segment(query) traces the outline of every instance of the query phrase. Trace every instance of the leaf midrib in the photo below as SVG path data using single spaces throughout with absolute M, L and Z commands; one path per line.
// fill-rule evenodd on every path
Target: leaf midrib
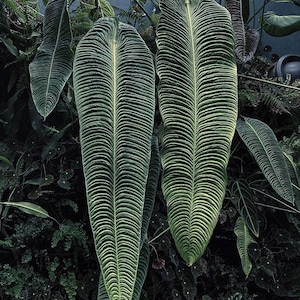
M 186 5 L 187 15 L 191 45 L 192 61 L 191 63 L 193 67 L 192 71 L 193 75 L 193 89 L 194 105 L 193 128 L 193 153 L 192 160 L 193 158 L 192 169 L 192 180 L 191 193 L 190 212 L 188 221 L 189 225 L 188 236 L 189 250 L 192 243 L 191 240 L 191 231 L 192 225 L 191 215 L 194 210 L 194 201 L 193 201 L 195 193 L 195 187 L 193 183 L 195 182 L 196 173 L 195 166 L 196 148 L 197 122 L 196 124 L 197 116 L 197 76 L 196 59 L 195 42 L 193 32 L 193 26 L 191 9 L 190 4 L 191 4 L 189 0 L 187 0 L 185 4 Z
M 48 103 L 47 101 L 50 88 L 50 84 L 53 71 L 54 60 L 56 56 L 56 52 L 58 47 L 60 36 L 60 34 L 59 34 L 61 31 L 63 18 L 65 13 L 66 5 L 66 1 L 64 1 L 64 4 L 62 12 L 60 16 L 59 26 L 58 27 L 55 45 L 53 53 L 51 57 L 50 64 L 49 72 L 47 80 L 47 86 L 46 90 L 45 97 L 46 104 Z M 45 108 L 44 115 L 47 115 L 48 111 L 46 108 L 46 106 L 45 104 L 44 110 Z
M 116 263 L 116 274 L 117 286 L 120 287 L 120 273 L 118 249 L 119 248 L 117 236 L 118 236 L 117 217 L 116 210 L 117 212 L 116 195 L 116 183 L 117 185 L 116 174 L 117 168 L 116 164 L 117 146 L 117 128 L 118 124 L 117 115 L 117 61 L 117 41 L 115 36 L 112 41 L 112 52 L 113 84 L 112 86 L 113 90 L 113 105 L 112 109 L 113 113 L 113 199 L 114 225 L 113 232 L 114 230 L 115 249 L 116 257 L 115 255 Z M 121 289 L 118 290 L 119 295 L 118 296 L 121 300 Z

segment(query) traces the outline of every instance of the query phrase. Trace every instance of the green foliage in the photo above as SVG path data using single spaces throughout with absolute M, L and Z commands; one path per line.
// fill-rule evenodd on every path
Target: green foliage
M 270 35 L 273 36 L 279 37 L 288 35 L 299 30 L 300 28 L 300 16 L 294 15 L 285 16 L 279 15 L 272 11 L 267 11 L 260 20 L 261 25 L 264 31 Z
M 246 276 L 247 277 L 248 277 L 250 272 L 251 272 L 252 266 L 249 255 L 248 254 L 248 248 L 250 244 L 255 242 L 253 238 L 252 239 L 251 234 L 248 229 L 243 218 L 244 217 L 239 217 L 236 221 L 234 232 L 236 234 L 237 238 L 237 247 L 241 260 L 243 270 Z
M 281 150 L 278 143 L 275 135 L 271 129 L 264 123 L 259 120 L 247 117 L 244 117 L 237 120 L 237 131 L 249 150 L 251 152 L 266 178 L 275 191 L 283 198 L 294 205 L 294 196 L 289 173 Z
M 236 68 L 234 56 L 234 45 L 232 27 L 228 13 L 225 9 L 213 1 L 191 1 L 187 3 L 180 1 L 161 1 L 160 6 L 162 12 L 157 31 L 157 71 L 160 81 L 158 89 L 160 110 L 165 128 L 162 140 L 162 188 L 168 207 L 168 221 L 176 246 L 184 260 L 190 265 L 194 264 L 203 254 L 212 234 L 219 215 L 226 188 L 226 170 L 231 142 L 234 132 L 237 113 L 236 74 Z M 220 33 L 220 39 L 214 40 L 210 37 Z M 207 54 L 214 51 L 214 57 Z M 204 23 L 208 27 L 203 29 Z M 210 26 L 212 21 L 215 26 Z
M 43 32 L 43 41 L 39 47 L 33 60 L 29 66 L 30 78 L 30 83 L 32 95 L 35 106 L 40 114 L 45 118 L 51 113 L 57 104 L 61 93 L 72 71 L 73 54 L 70 47 L 72 36 L 68 11 L 68 0 L 53 0 L 47 3 L 45 12 Z
M 159 148 L 166 156 L 166 137 L 177 123 L 179 134 L 190 129 L 184 113 L 189 104 L 176 105 L 176 99 L 181 97 L 180 88 L 187 94 L 192 83 L 183 71 L 182 61 L 188 65 L 190 52 L 185 52 L 173 68 L 171 62 L 179 57 L 183 47 L 189 48 L 190 35 L 181 33 L 184 23 L 180 8 L 166 18 L 164 5 L 175 1 L 162 1 L 162 22 L 171 26 L 156 25 L 161 13 L 148 14 L 143 6 L 147 1 L 133 1 L 129 11 L 120 13 L 118 17 L 136 27 L 152 52 L 147 61 L 156 55 L 155 39 L 164 37 L 164 44 L 159 44 L 159 56 L 172 44 L 165 70 L 173 71 L 166 95 L 173 95 L 168 104 L 161 97 L 162 82 L 158 89 L 154 126 L 149 132 L 147 164 L 144 168 L 146 187 L 141 198 L 141 238 L 136 237 L 138 264 L 132 298 L 137 300 L 158 299 L 299 299 L 299 234 L 300 230 L 299 205 L 299 82 L 266 77 L 271 64 L 266 58 L 257 56 L 251 59 L 253 53 L 247 25 L 247 8 L 243 6 L 243 26 L 235 27 L 237 36 L 236 54 L 241 60 L 250 59 L 251 63 L 239 66 L 239 111 L 244 117 L 261 121 L 262 136 L 275 135 L 285 160 L 292 185 L 296 206 L 280 197 L 271 186 L 259 166 L 260 158 L 252 154 L 237 134 L 232 141 L 232 153 L 227 166 L 228 183 L 223 204 L 215 215 L 216 227 L 202 256 L 190 268 L 178 252 L 169 228 L 168 207 L 160 182 L 160 163 Z M 101 299 L 108 299 L 106 288 L 99 278 L 99 267 L 86 204 L 85 183 L 82 172 L 81 151 L 85 142 L 79 136 L 79 112 L 75 106 L 74 91 L 78 88 L 71 78 L 65 82 L 50 117 L 45 120 L 37 113 L 30 88 L 29 66 L 46 40 L 43 30 L 43 20 L 36 1 L 17 1 L 8 0 L 0 2 L 0 87 L 1 91 L 0 112 L 0 201 L 10 205 L 0 205 L 0 300 L 33 299 L 74 299 L 95 300 L 101 292 Z M 112 9 L 107 1 L 83 0 L 74 8 L 68 10 L 70 21 L 65 23 L 74 40 L 69 46 L 75 51 L 79 42 L 100 16 L 112 15 Z M 207 21 L 196 27 L 194 33 L 202 30 L 209 56 L 217 49 L 209 30 L 211 24 L 217 24 L 219 10 L 215 10 L 204 16 Z M 124 91 L 124 104 L 134 95 L 135 104 L 148 93 L 138 85 L 150 74 L 145 69 L 145 74 L 129 84 Z M 209 63 L 201 56 L 204 74 L 201 78 L 201 91 L 205 85 L 211 93 L 220 82 L 215 73 L 207 74 Z M 132 106 L 122 116 L 122 121 L 131 129 L 135 129 L 137 116 Z M 99 101 L 106 85 L 98 85 L 83 75 L 80 80 L 89 82 L 92 87 L 87 89 L 87 93 L 95 91 L 94 84 L 100 92 L 92 99 L 92 103 Z M 206 102 L 209 116 L 216 111 L 217 105 L 211 96 Z M 211 127 L 208 119 L 200 122 L 219 134 L 220 126 L 219 121 Z M 132 149 L 140 148 L 136 132 L 131 132 Z M 277 142 L 275 146 L 271 143 L 267 151 L 272 158 L 279 148 Z M 108 87 L 111 83 L 107 67 L 101 79 Z M 134 66 L 143 64 L 137 53 L 131 60 Z M 126 69 L 126 60 L 119 66 L 127 70 L 125 76 L 132 74 L 133 67 Z M 178 135 L 168 141 L 175 144 L 184 142 Z M 166 120 L 165 110 L 173 117 L 172 126 Z M 152 138 L 152 156 L 149 167 L 151 134 L 158 135 Z M 217 160 L 207 154 L 207 161 L 214 164 Z M 91 138 L 92 149 L 100 140 Z M 138 190 L 136 181 L 132 181 L 132 191 Z M 211 153 L 201 145 L 201 154 Z M 108 103 L 106 95 L 102 98 L 103 106 Z M 173 116 L 176 107 L 179 111 L 178 118 Z M 124 269 L 127 273 L 128 263 L 124 259 Z M 29 215 L 15 206 L 23 206 Z M 175 151 L 171 159 L 177 158 L 179 152 Z M 88 109 L 86 113 L 94 116 L 95 112 Z M 131 120 L 124 121 L 132 110 Z M 173 34 L 163 36 L 164 29 Z M 172 176 L 172 182 L 178 181 L 178 176 Z M 96 166 L 96 160 L 91 160 L 91 167 Z M 36 217 L 42 212 L 47 218 Z M 103 71 L 102 63 L 96 70 Z M 160 111 L 166 126 L 162 124 Z M 190 164 L 187 158 L 184 166 Z M 136 174 L 143 169 L 135 169 Z M 234 3 L 240 6 L 241 0 Z
M 90 219 L 94 235 L 96 249 L 105 285 L 110 299 L 117 298 L 131 299 L 136 279 L 141 241 L 142 217 L 151 150 L 151 139 L 154 115 L 155 100 L 154 95 L 154 71 L 151 53 L 133 27 L 119 22 L 114 18 L 102 18 L 97 21 L 94 26 L 80 42 L 76 51 L 73 76 L 75 97 L 80 125 L 80 137 Z

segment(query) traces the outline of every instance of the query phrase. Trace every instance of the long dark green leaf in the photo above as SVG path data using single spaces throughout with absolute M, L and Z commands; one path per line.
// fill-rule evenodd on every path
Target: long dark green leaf
M 155 79 L 152 55 L 135 29 L 128 25 L 120 23 L 114 18 L 102 18 L 97 21 L 94 26 L 80 42 L 76 51 L 74 66 L 74 90 L 80 125 L 80 135 L 81 147 L 88 202 L 89 215 L 94 236 L 96 249 L 106 290 L 110 299 L 132 299 L 138 268 L 141 244 L 142 219 L 151 152 L 151 142 L 155 103 Z
M 230 16 L 227 10 L 213 1 L 201 1 L 161 0 L 160 5 L 162 13 L 157 30 L 157 44 L 158 48 L 157 63 L 157 71 L 160 79 L 159 92 L 160 109 L 165 128 L 162 144 L 162 160 L 163 172 L 162 183 L 163 191 L 168 207 L 168 222 L 178 250 L 185 261 L 190 265 L 197 261 L 204 252 L 218 219 L 226 188 L 226 168 L 229 156 L 231 142 L 235 129 L 237 110 L 237 97 L 236 66 L 234 58 L 234 40 Z
M 52 112 L 59 100 L 60 95 L 64 87 L 72 72 L 73 53 L 70 47 L 72 36 L 68 11 L 68 0 L 51 0 L 46 6 L 43 31 L 43 41 L 39 48 L 35 57 L 29 66 L 30 78 L 30 83 L 33 100 L 38 112 L 45 118 Z
M 246 145 L 247 147 L 254 157 L 258 165 L 266 178 L 275 191 L 283 198 L 287 201 L 293 204 L 294 202 L 294 195 L 290 177 L 284 157 L 274 133 L 270 127 L 261 121 L 253 118 L 244 117 L 237 120 L 237 132 Z
M 247 278 L 252 268 L 252 264 L 250 258 L 248 254 L 248 247 L 251 243 L 255 243 L 255 241 L 252 237 L 244 221 L 243 217 L 240 216 L 236 221 L 236 223 L 234 229 L 234 233 L 236 234 L 237 238 L 237 247 L 238 251 L 241 261 L 243 270 Z
M 232 200 L 241 216 L 243 216 L 246 225 L 251 232 L 257 237 L 259 236 L 259 220 L 258 216 L 257 209 L 254 203 L 253 195 L 249 187 L 247 182 L 244 180 L 239 180 L 232 183 L 231 190 L 233 199 Z

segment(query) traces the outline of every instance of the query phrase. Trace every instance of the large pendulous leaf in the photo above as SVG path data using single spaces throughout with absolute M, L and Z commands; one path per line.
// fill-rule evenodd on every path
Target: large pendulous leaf
M 259 120 L 247 117 L 237 119 L 237 132 L 247 147 L 254 157 L 258 165 L 266 178 L 274 190 L 285 200 L 293 204 L 294 202 L 294 197 L 293 190 L 289 173 L 284 157 L 274 133 L 268 125 Z
M 43 39 L 42 43 L 38 49 L 35 57 L 29 66 L 30 78 L 30 84 L 33 100 L 38 112 L 45 118 L 51 113 L 57 104 L 61 93 L 72 72 L 73 57 L 73 53 L 70 47 L 72 36 L 68 11 L 68 0 L 51 0 L 47 5 L 45 11 L 43 31 Z
M 237 112 L 237 78 L 234 54 L 234 41 L 232 27 L 228 11 L 214 1 L 201 1 L 161 0 L 160 5 L 162 13 L 157 30 L 157 44 L 158 48 L 157 63 L 157 71 L 160 79 L 159 92 L 160 109 L 165 129 L 162 142 L 162 165 L 163 169 L 162 186 L 168 209 L 168 221 L 176 246 L 184 260 L 190 265 L 197 261 L 206 248 L 218 219 L 226 188 L 226 169 L 230 151 L 230 147 L 235 128 Z
M 94 236 L 96 249 L 104 282 L 109 299 L 131 299 L 136 281 L 141 244 L 142 217 L 151 150 L 151 142 L 155 103 L 155 79 L 152 55 L 134 28 L 128 25 L 120 23 L 115 18 L 102 18 L 97 21 L 94 26 L 80 42 L 76 51 L 74 66 L 74 90 L 80 125 L 80 134 L 81 146 L 90 220 Z

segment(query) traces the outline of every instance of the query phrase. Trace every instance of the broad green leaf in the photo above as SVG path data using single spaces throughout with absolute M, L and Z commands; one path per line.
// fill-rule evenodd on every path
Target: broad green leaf
M 278 37 L 285 36 L 300 30 L 300 17 L 299 15 L 295 15 L 281 16 L 277 15 L 272 11 L 267 11 L 260 19 L 260 23 L 263 29 L 267 34 Z
M 10 160 L 3 156 L 0 156 L 0 162 L 2 162 L 9 166 L 11 168 L 13 168 L 13 164 Z
M 196 262 L 203 254 L 208 244 L 218 219 L 226 188 L 226 169 L 230 151 L 230 147 L 235 128 L 237 113 L 237 77 L 234 50 L 234 43 L 233 32 L 229 13 L 225 8 L 210 0 L 202 1 L 160 0 L 160 6 L 162 13 L 157 30 L 157 71 L 160 79 L 159 90 L 159 98 L 160 110 L 165 128 L 162 141 L 162 164 L 163 170 L 162 187 L 168 208 L 168 220 L 171 232 L 179 252 L 184 260 L 190 265 Z
M 114 18 L 101 18 L 79 43 L 75 56 L 73 77 L 74 83 L 74 91 L 80 126 L 80 140 L 87 195 L 89 215 L 94 236 L 96 250 L 106 290 L 110 299 L 132 299 L 135 283 L 137 278 L 141 244 L 142 219 L 151 152 L 151 142 L 155 104 L 155 77 L 152 55 L 142 39 L 133 27 L 119 22 Z
M 28 214 L 33 215 L 37 217 L 46 218 L 51 218 L 46 210 L 36 204 L 28 202 L 23 202 L 19 201 L 21 202 L 0 202 L 3 206 L 4 205 L 15 207 Z
M 0 42 L 1 40 L 9 52 L 13 55 L 17 57 L 19 54 L 19 52 L 17 48 L 13 43 L 13 42 L 10 38 L 2 37 L 0 35 Z
M 244 117 L 237 120 L 237 132 L 247 147 L 254 157 L 258 165 L 266 178 L 272 187 L 282 198 L 291 203 L 294 204 L 294 195 L 290 177 L 284 157 L 274 133 L 270 127 L 261 121 L 253 118 Z
M 73 53 L 70 47 L 72 36 L 68 11 L 68 0 L 50 0 L 46 7 L 43 30 L 43 39 L 42 43 L 38 49 L 37 53 L 33 60 L 29 65 L 30 79 L 30 84 L 33 100 L 38 112 L 45 118 L 52 112 L 59 100 L 60 95 L 64 87 L 72 72 Z
M 253 195 L 249 187 L 247 182 L 244 180 L 237 180 L 239 181 L 234 181 L 231 187 L 231 191 L 233 199 L 232 200 L 241 216 L 243 216 L 245 223 L 250 231 L 257 237 L 259 236 L 259 220 L 258 216 L 257 209 L 254 203 Z
M 240 216 L 236 221 L 236 223 L 234 229 L 234 233 L 236 234 L 237 238 L 237 247 L 239 255 L 241 260 L 242 266 L 243 271 L 247 278 L 252 268 L 252 264 L 248 254 L 248 247 L 251 243 L 255 243 L 255 241 L 252 237 L 244 221 L 243 217 Z

